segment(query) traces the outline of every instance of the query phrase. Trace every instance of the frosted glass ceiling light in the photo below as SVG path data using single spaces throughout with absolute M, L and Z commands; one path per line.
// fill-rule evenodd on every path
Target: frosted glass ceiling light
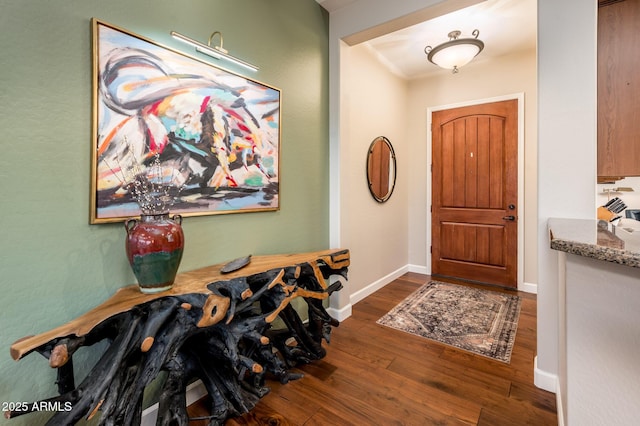
M 457 73 L 461 67 L 468 63 L 484 49 L 484 43 L 478 39 L 479 30 L 475 29 L 472 34 L 476 38 L 460 38 L 461 32 L 457 30 L 452 31 L 448 34 L 449 40 L 433 48 L 429 44 L 424 50 L 428 60 L 432 63 L 446 69 L 451 69 L 453 73 Z
M 223 48 L 223 40 L 221 32 L 217 31 L 213 32 L 209 38 L 207 46 L 204 44 L 172 30 L 169 34 L 176 39 L 196 47 L 196 51 L 218 59 L 224 59 L 253 71 L 258 71 L 258 67 L 233 56 L 229 54 L 227 50 Z M 212 39 L 216 35 L 220 36 L 220 46 L 211 46 Z

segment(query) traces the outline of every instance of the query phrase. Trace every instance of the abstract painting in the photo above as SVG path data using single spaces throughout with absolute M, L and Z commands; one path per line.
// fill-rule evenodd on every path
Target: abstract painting
M 171 212 L 186 216 L 279 210 L 280 90 L 168 48 L 109 24 L 93 19 L 93 101 L 91 223 L 119 222 L 142 213 L 131 186 L 143 176 L 152 176 L 164 192 L 165 202 L 168 196 Z

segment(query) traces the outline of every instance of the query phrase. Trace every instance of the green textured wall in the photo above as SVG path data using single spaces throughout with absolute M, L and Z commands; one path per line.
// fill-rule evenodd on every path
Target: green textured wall
M 244 74 L 282 90 L 280 211 L 185 218 L 183 225 L 186 243 L 181 272 L 248 254 L 310 251 L 329 247 L 328 205 L 328 16 L 314 0 L 111 0 L 107 1 L 91 0 L 0 0 L 0 207 L 0 402 L 30 401 L 55 395 L 55 372 L 39 354 L 33 354 L 16 363 L 8 356 L 11 343 L 25 335 L 38 334 L 68 321 L 105 300 L 120 287 L 136 282 L 124 255 L 124 229 L 122 224 L 89 225 L 91 107 L 91 20 L 92 16 L 152 39 L 160 43 L 187 52 L 189 47 L 170 38 L 169 31 L 175 30 L 205 41 L 213 30 L 222 31 L 226 49 L 262 67 L 257 74 Z M 79 353 L 75 365 L 80 380 L 87 366 L 99 353 L 101 348 L 90 348 Z M 11 420 L 10 425 L 37 425 L 43 417 L 34 414 Z M 242 74 L 240 68 L 226 67 Z

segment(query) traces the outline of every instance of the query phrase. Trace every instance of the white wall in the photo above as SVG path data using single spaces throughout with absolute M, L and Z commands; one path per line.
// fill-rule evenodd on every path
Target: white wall
M 427 162 L 428 153 L 427 138 L 427 109 L 435 107 L 491 98 L 499 96 L 524 93 L 525 105 L 524 180 L 524 205 L 519 206 L 520 220 L 524 220 L 524 282 L 534 285 L 537 281 L 537 128 L 537 105 L 536 50 L 500 57 L 495 60 L 473 62 L 465 67 L 456 75 L 445 69 L 430 77 L 409 82 L 409 113 L 407 117 L 407 124 L 411 146 L 409 188 L 410 199 L 409 218 L 410 236 L 409 263 L 416 268 L 422 267 L 431 270 L 427 262 L 428 248 L 428 231 L 427 214 L 431 199 L 430 189 L 427 185 L 429 169 Z
M 358 38 L 362 41 L 424 20 L 480 1 L 476 0 L 408 0 L 400 3 L 383 0 L 356 0 L 352 2 L 336 2 L 349 4 L 332 12 L 329 21 L 330 129 L 330 243 L 332 247 L 350 248 L 352 259 L 347 288 L 331 298 L 330 305 L 338 319 L 350 315 L 350 300 L 356 301 L 366 295 L 364 287 L 378 285 L 391 277 L 387 275 L 378 276 L 373 282 L 366 282 L 364 278 L 359 276 L 359 259 L 358 248 L 350 247 L 347 243 L 354 243 L 353 233 L 347 228 L 353 224 L 352 218 L 361 218 L 369 213 L 360 206 L 356 209 L 347 203 L 352 194 L 346 193 L 351 183 L 350 172 L 351 166 L 349 141 L 359 129 L 352 130 L 353 126 L 350 122 L 350 112 L 353 108 L 348 90 L 351 65 L 349 59 L 351 48 L 343 41 L 348 39 L 350 43 L 355 44 Z M 395 235 L 394 237 L 406 242 L 408 229 L 404 227 L 405 236 Z M 391 248 L 381 251 L 381 258 L 390 253 Z M 391 198 L 395 204 L 401 196 L 394 194 Z M 363 70 L 361 78 L 369 73 L 369 70 Z M 408 242 L 403 252 L 407 255 Z M 364 264 L 361 271 L 366 274 Z M 390 269 L 386 274 L 394 274 Z
M 536 385 L 553 391 L 558 370 L 558 270 L 557 254 L 549 248 L 547 222 L 550 217 L 583 218 L 595 218 L 596 166 L 596 52 L 597 2 L 580 0 L 538 0 L 538 265 L 537 360 Z
M 560 375 L 563 385 L 564 423 L 569 426 L 602 425 L 630 426 L 637 425 L 640 417 L 640 364 L 637 360 L 640 347 L 640 291 L 637 268 L 609 263 L 574 255 L 566 254 L 566 344 L 567 370 Z
M 348 292 L 352 297 L 349 301 L 353 304 L 371 292 L 366 287 L 377 283 L 382 277 L 395 276 L 405 272 L 408 254 L 408 193 L 407 189 L 408 157 L 412 154 L 408 149 L 406 126 L 407 83 L 381 66 L 364 45 L 345 49 L 341 59 L 345 71 L 342 76 L 343 122 L 347 124 L 342 135 L 341 182 L 342 198 L 341 203 L 342 245 L 351 250 L 351 264 L 349 273 Z M 396 154 L 398 172 L 395 189 L 389 200 L 382 204 L 375 201 L 369 191 L 366 178 L 366 162 L 369 145 L 377 136 L 386 136 L 390 141 Z

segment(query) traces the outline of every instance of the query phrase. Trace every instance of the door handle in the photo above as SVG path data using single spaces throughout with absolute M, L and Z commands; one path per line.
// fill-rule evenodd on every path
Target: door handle
M 505 216 L 501 219 L 511 221 L 515 221 L 516 217 L 513 215 L 507 215 L 509 216 Z

